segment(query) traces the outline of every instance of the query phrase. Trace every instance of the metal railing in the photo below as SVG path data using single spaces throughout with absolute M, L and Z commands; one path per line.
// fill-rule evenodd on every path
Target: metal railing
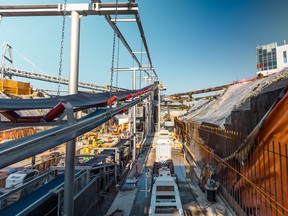
M 30 179 L 26 179 L 24 183 L 22 182 L 18 182 L 20 183 L 12 186 L 14 187 L 2 189 L 2 193 L 4 193 L 0 196 L 0 200 L 1 206 L 0 204 L 0 209 L 8 204 L 7 201 L 8 198 L 19 192 L 21 193 L 21 197 L 18 198 L 20 198 L 23 196 L 25 196 L 33 192 L 48 182 L 52 180 L 55 176 L 55 171 L 48 171 L 36 177 L 31 177 Z
M 82 203 L 84 199 L 88 206 L 92 206 L 91 208 L 101 201 L 102 195 L 103 197 L 110 186 L 111 186 L 117 177 L 116 168 L 118 167 L 114 164 L 103 164 L 105 165 L 94 167 L 84 167 L 79 171 L 75 174 L 74 187 L 74 202 Z M 22 211 L 19 213 L 25 215 L 30 213 L 34 210 L 38 208 L 44 208 L 51 212 L 46 212 L 49 214 L 63 215 L 64 189 L 64 182 L 61 183 L 55 187 L 50 189 L 50 191 L 41 197 L 34 203 L 25 207 L 25 208 L 20 210 Z M 54 179 L 56 173 L 57 167 L 42 175 L 37 177 L 30 181 L 18 187 L 16 187 L 10 191 L 0 196 L 0 201 L 1 207 L 5 207 L 9 204 L 6 200 L 14 194 L 20 191 L 21 195 L 20 199 L 26 196 L 35 191 L 46 184 L 50 181 Z M 93 188 L 96 193 L 91 195 L 95 198 L 86 200 L 87 193 L 91 193 L 91 188 Z M 51 199 L 57 200 L 55 204 L 50 206 L 52 208 L 48 209 L 45 207 L 45 203 L 51 203 Z M 77 210 L 81 209 L 82 212 L 85 211 L 85 208 L 80 208 L 78 205 Z M 63 171 L 61 168 L 57 171 Z
M 105 163 L 105 165 L 97 167 L 92 168 L 83 172 L 75 178 L 74 183 L 74 203 L 78 199 L 86 192 L 92 187 L 96 188 L 96 199 L 94 200 L 85 200 L 86 202 L 90 202 L 90 206 L 91 208 L 99 202 L 100 202 L 101 198 L 112 184 L 116 177 L 115 172 L 115 168 L 116 170 L 115 164 L 110 164 L 106 165 Z M 64 195 L 64 184 L 61 184 L 61 185 L 56 192 L 54 193 L 58 195 L 58 203 L 56 207 L 55 205 L 55 210 L 57 207 L 57 215 L 62 215 L 63 213 Z M 102 170 L 99 174 L 93 175 L 93 171 L 101 169 Z

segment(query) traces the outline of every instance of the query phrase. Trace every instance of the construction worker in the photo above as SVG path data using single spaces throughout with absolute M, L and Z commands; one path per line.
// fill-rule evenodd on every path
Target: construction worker
M 93 139 L 92 146 L 94 148 L 96 148 L 96 141 L 97 140 Z
M 98 145 L 100 146 L 98 147 L 102 147 L 103 142 L 100 140 Z
M 94 153 L 97 157 L 99 155 L 99 151 L 96 149 L 94 152 Z
M 90 152 L 90 150 L 88 146 L 86 146 L 84 150 L 84 154 L 87 154 L 87 156 Z

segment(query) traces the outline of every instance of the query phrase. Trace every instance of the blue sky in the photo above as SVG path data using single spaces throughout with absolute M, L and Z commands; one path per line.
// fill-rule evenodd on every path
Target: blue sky
M 160 81 L 168 88 L 166 94 L 170 94 L 189 91 L 226 84 L 236 80 L 253 77 L 256 75 L 256 46 L 273 42 L 277 42 L 281 45 L 284 40 L 288 40 L 287 24 L 288 20 L 288 0 L 179 0 L 175 1 L 169 0 L 138 0 L 140 15 L 153 64 Z M 14 48 L 14 66 L 20 68 L 37 72 L 44 72 L 51 75 L 57 75 L 59 70 L 59 55 L 60 49 L 62 17 L 28 17 L 8 18 L 4 17 L 0 25 L 0 45 L 8 41 Z M 101 85 L 110 84 L 110 70 L 112 58 L 113 31 L 103 17 L 95 16 L 81 17 L 81 34 L 79 80 Z M 141 51 L 141 40 L 135 24 L 119 23 L 119 27 L 134 51 Z M 68 78 L 69 56 L 70 18 L 66 18 L 63 65 L 63 76 Z M 124 47 L 120 43 L 119 54 L 119 67 L 133 67 L 133 61 Z M 131 78 L 132 72 L 120 72 L 118 85 L 127 88 L 131 88 L 132 84 Z M 31 80 L 22 80 L 31 83 L 35 88 L 52 89 L 57 89 L 57 84 L 52 84 Z M 38 67 L 33 67 L 23 59 L 19 53 L 22 54 Z M 90 2 L 84 0 L 67 1 L 71 3 L 77 3 Z M 11 4 L 11 0 L 1 0 L 1 4 Z M 12 4 L 23 4 L 23 0 L 14 0 Z M 52 3 L 63 3 L 61 0 L 45 1 Z M 24 1 L 29 4 L 40 2 L 35 0 Z M 142 60 L 145 65 L 148 60 L 143 56 Z M 66 86 L 60 88 L 66 90 Z

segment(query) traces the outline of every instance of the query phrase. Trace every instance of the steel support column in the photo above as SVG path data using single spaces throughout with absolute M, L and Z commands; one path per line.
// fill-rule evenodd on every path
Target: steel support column
M 149 102 L 150 108 L 150 133 L 151 133 L 156 130 L 157 130 L 156 126 L 154 126 L 156 123 L 156 121 L 154 117 L 155 116 L 155 112 L 152 111 L 156 110 L 154 108 L 155 104 L 154 106 L 154 93 L 151 93 L 150 98 L 150 104 Z M 156 129 L 153 129 L 154 128 Z
M 160 120 L 161 122 L 161 114 L 160 116 L 161 112 L 160 114 L 161 110 L 160 107 L 161 99 L 161 95 L 160 84 L 158 84 L 158 89 L 157 87 L 158 93 L 158 117 L 157 115 L 158 119 L 158 130 L 160 130 L 161 124 Z
M 147 135 L 148 137 L 151 132 L 151 94 L 150 94 L 147 99 Z
M 69 84 L 68 93 L 70 94 L 74 94 L 78 93 L 78 80 L 79 58 L 79 49 L 80 27 L 80 15 L 75 11 L 71 11 L 71 24 L 70 56 L 69 80 Z M 66 155 L 65 172 L 64 195 L 64 215 L 69 216 L 73 216 L 74 212 L 74 185 L 75 157 L 76 143 L 75 139 L 66 142 Z
M 133 145 L 134 143 L 133 148 L 133 161 L 135 161 L 136 157 L 136 104 L 133 108 Z M 134 67 L 133 72 L 133 89 L 136 90 L 136 71 Z
M 145 104 L 145 136 L 146 138 L 149 134 L 149 127 L 148 129 L 149 121 L 149 103 L 148 105 L 149 100 L 148 98 L 144 101 L 146 101 Z

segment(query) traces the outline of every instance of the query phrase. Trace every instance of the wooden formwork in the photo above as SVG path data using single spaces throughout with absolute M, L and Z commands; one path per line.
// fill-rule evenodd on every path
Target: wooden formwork
M 3 93 L 4 92 L 11 94 L 22 95 L 26 95 L 31 94 L 31 88 L 30 83 L 21 82 L 19 81 L 9 80 L 3 79 L 5 80 L 0 79 L 0 89 Z

